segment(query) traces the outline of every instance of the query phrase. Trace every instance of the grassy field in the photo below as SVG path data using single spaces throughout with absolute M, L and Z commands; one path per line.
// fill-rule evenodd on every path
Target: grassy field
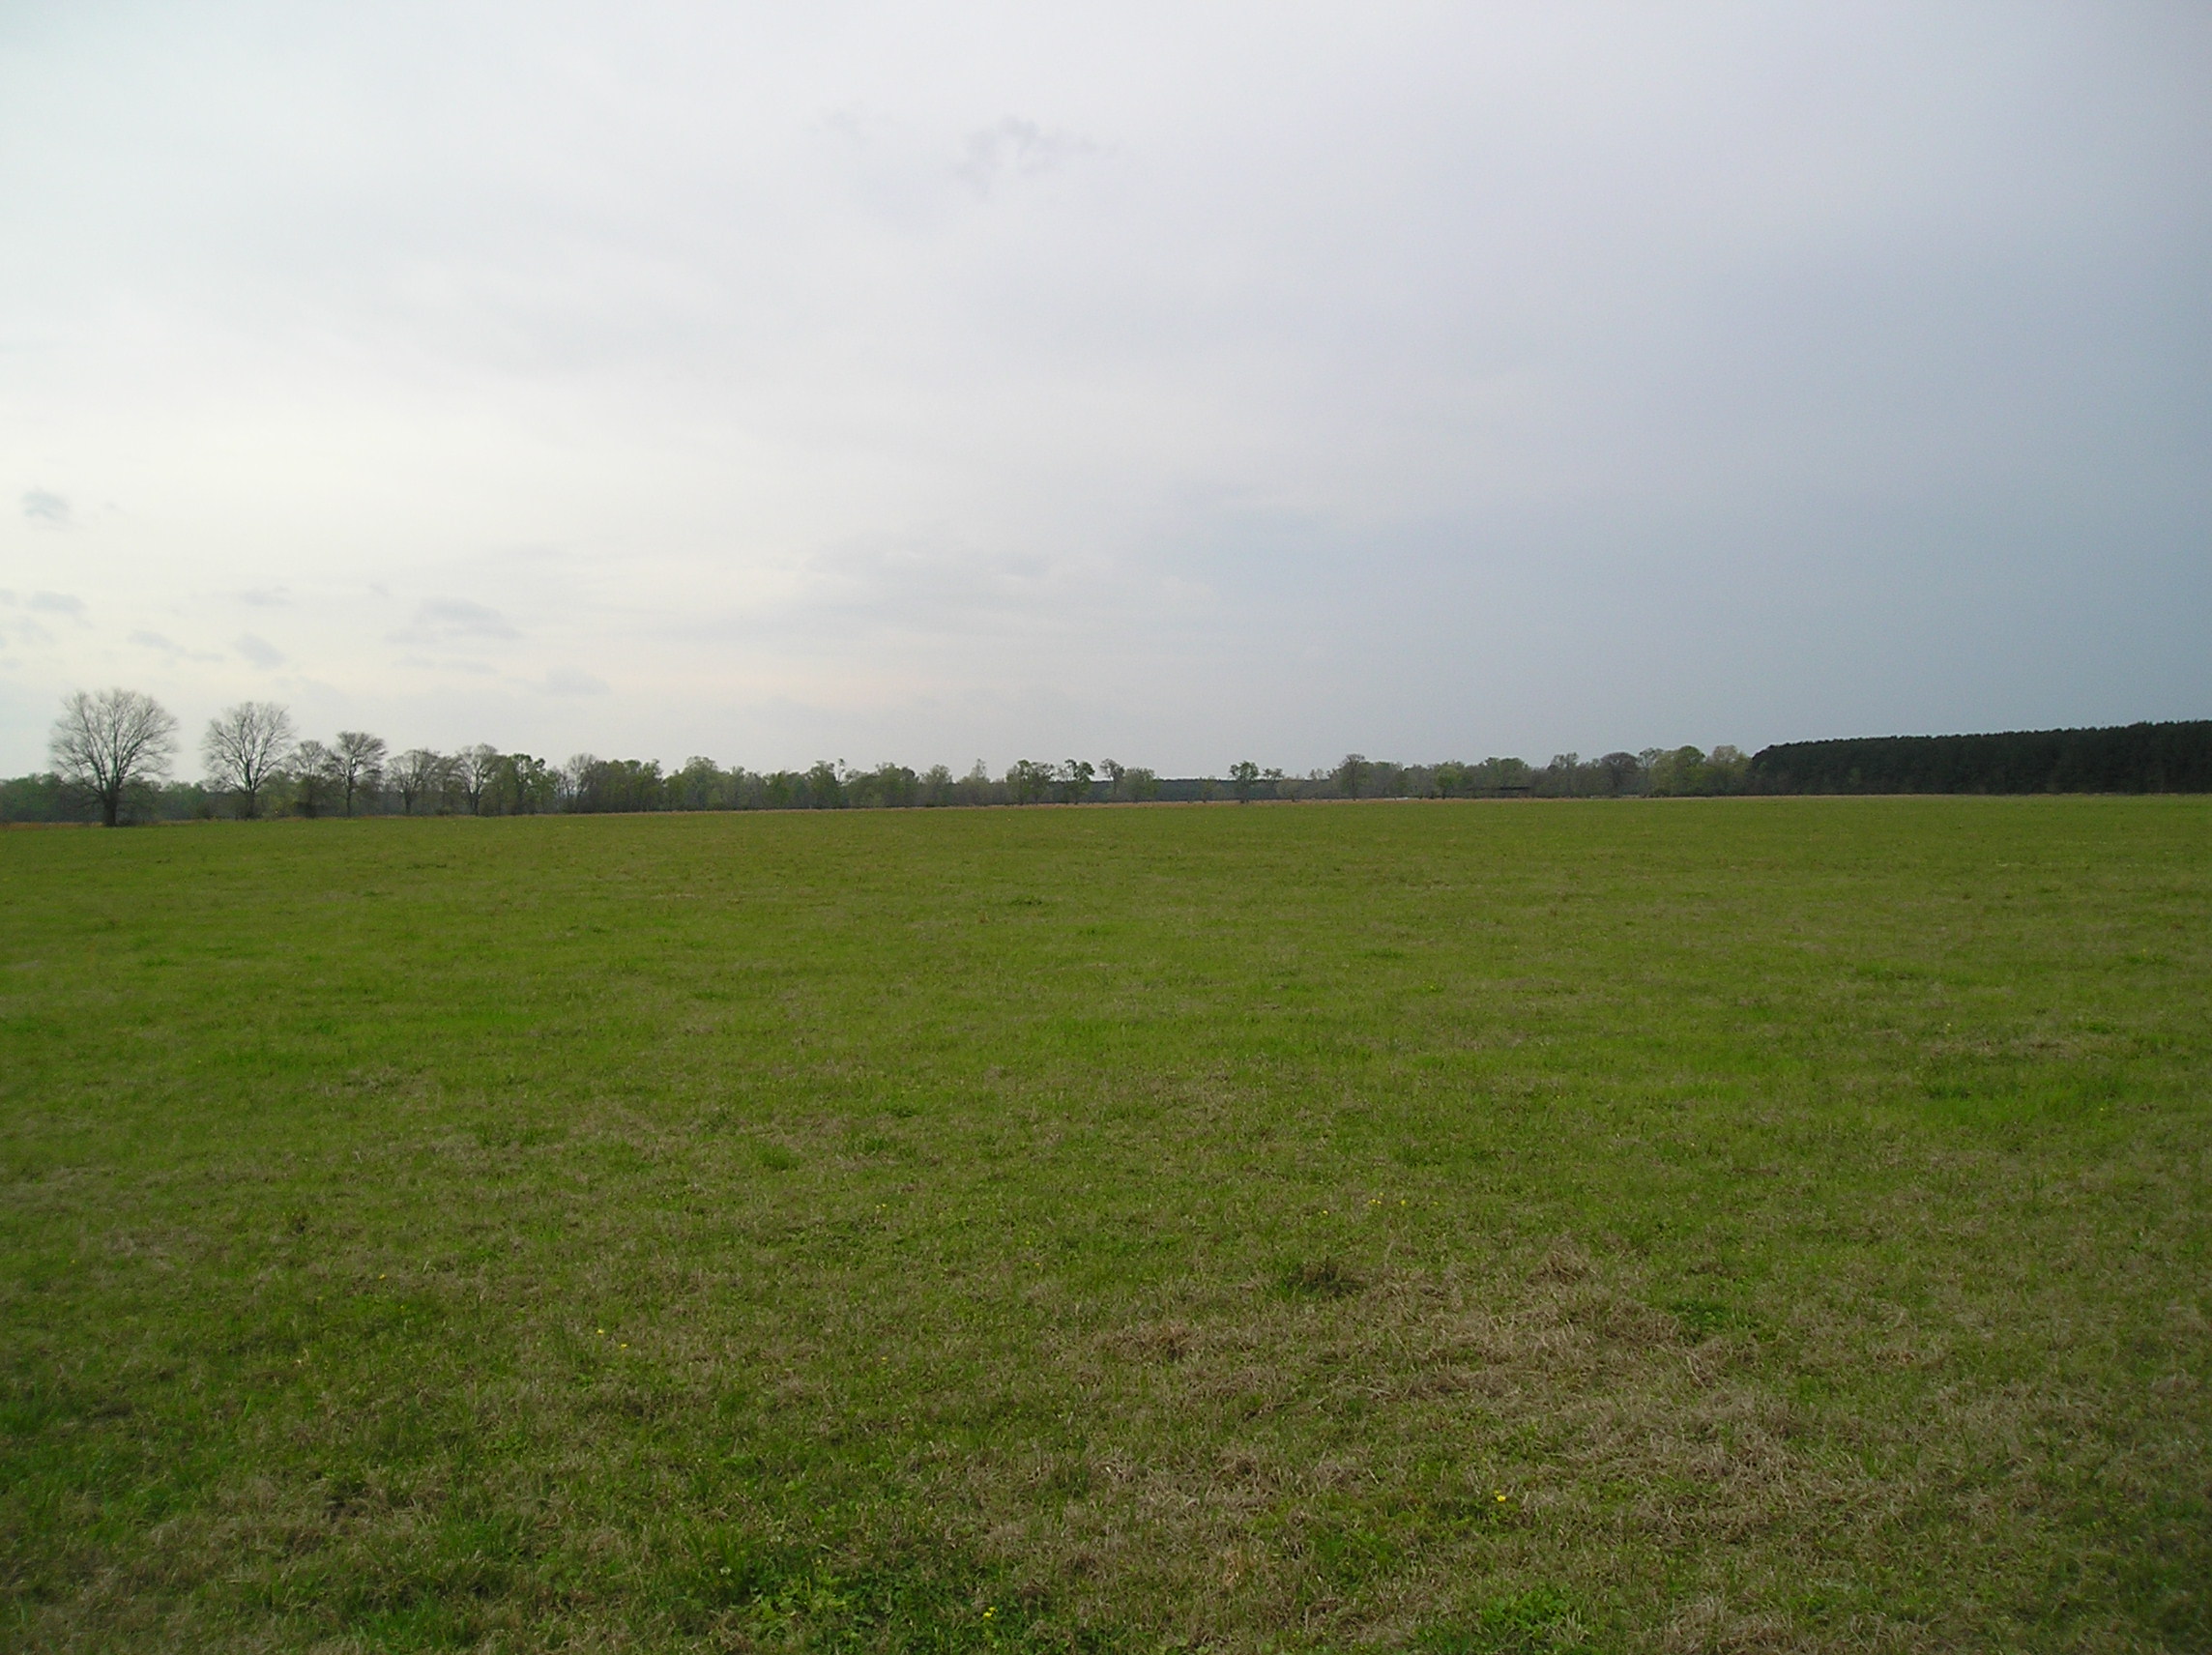
M 750 1649 L 2145 1650 L 2212 1646 L 2212 799 L 1920 799 L 1170 807 L 313 823 L 0 833 L 0 1552 L 8 1648 Z

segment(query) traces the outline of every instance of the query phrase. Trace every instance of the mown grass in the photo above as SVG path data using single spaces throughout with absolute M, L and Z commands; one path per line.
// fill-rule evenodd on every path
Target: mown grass
M 2212 801 L 2046 798 L 1215 807 L 328 823 L 0 833 L 0 1532 L 11 1648 L 1113 1649 L 2201 1649 L 2212 1645 Z

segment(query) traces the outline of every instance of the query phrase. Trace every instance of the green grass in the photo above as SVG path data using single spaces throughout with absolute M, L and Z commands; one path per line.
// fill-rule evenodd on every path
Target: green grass
M 0 1643 L 21 1648 L 1113 1649 L 2201 1649 L 2212 1646 L 2212 800 L 2051 798 L 1220 807 L 366 822 L 0 833 Z

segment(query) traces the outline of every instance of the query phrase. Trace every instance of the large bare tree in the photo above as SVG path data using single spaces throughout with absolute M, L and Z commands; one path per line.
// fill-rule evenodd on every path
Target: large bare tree
M 470 814 L 480 814 L 484 792 L 498 774 L 502 755 L 488 744 L 480 743 L 460 750 L 453 758 L 453 775 L 465 798 Z
M 361 731 L 339 731 L 334 752 L 335 771 L 342 788 L 344 815 L 351 816 L 357 792 L 375 789 L 382 782 L 388 751 L 387 743 L 379 737 Z
M 416 747 L 403 753 L 392 764 L 389 773 L 394 787 L 401 797 L 404 812 L 411 815 L 418 798 L 433 799 L 446 789 L 452 777 L 452 761 L 432 750 Z
M 174 751 L 177 721 L 159 703 L 144 693 L 118 687 L 95 693 L 79 690 L 66 698 L 51 734 L 49 747 L 55 769 L 64 779 L 96 795 L 105 826 L 116 827 L 125 792 L 131 786 L 166 774 Z
M 249 819 L 258 813 L 260 794 L 271 778 L 279 772 L 293 746 L 295 731 L 287 710 L 278 704 L 247 701 L 232 707 L 210 721 L 202 742 L 203 756 L 215 784 L 241 794 L 244 813 Z

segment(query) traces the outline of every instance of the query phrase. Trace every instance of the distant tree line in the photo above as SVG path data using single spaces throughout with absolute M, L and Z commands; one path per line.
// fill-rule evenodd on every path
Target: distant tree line
M 1822 794 L 1964 793 L 1984 794 L 2066 793 L 2189 793 L 2212 791 L 2212 720 L 2136 723 L 2128 726 L 1955 736 L 1866 738 L 1777 744 L 1761 750 L 1750 762 L 1749 790 L 1758 793 Z
M 1453 761 L 1432 764 L 1403 764 L 1351 753 L 1335 767 L 1295 777 L 1243 764 L 1231 769 L 1230 793 L 1237 798 L 1605 798 L 1727 794 L 1742 791 L 1748 761 L 1737 748 L 1724 743 L 1708 753 L 1695 746 L 1613 752 L 1588 760 L 1574 752 L 1556 755 L 1540 768 L 1515 757 L 1490 757 L 1478 762 Z
M 0 782 L 0 821 L 153 821 L 218 817 L 580 813 L 684 810 L 911 807 L 1154 799 L 1162 793 L 1154 771 L 1110 760 L 1021 761 L 995 778 L 979 761 L 963 776 L 941 765 L 919 771 L 891 762 L 863 770 L 824 760 L 803 770 L 754 771 L 696 756 L 672 772 L 654 761 L 575 755 L 565 763 L 480 743 L 448 753 L 418 746 L 394 753 L 384 739 L 364 731 L 341 730 L 328 740 L 300 737 L 288 709 L 273 703 L 242 702 L 210 720 L 201 738 L 202 780 L 173 780 L 178 723 L 151 698 L 137 691 L 115 689 L 68 697 L 50 738 L 51 769 Z
M 480 743 L 448 753 L 417 746 L 396 752 L 372 733 L 343 729 L 328 740 L 300 737 L 288 710 L 275 703 L 242 702 L 210 720 L 201 738 L 202 780 L 173 780 L 177 722 L 144 694 L 122 689 L 69 697 L 51 739 L 52 770 L 0 782 L 0 821 L 175 820 L 221 816 L 483 815 L 775 809 L 888 808 L 1179 800 L 1630 796 L 1742 792 L 1748 761 L 1732 746 L 1617 752 L 1586 761 L 1569 752 L 1539 768 L 1515 757 L 1422 765 L 1348 755 L 1339 765 L 1295 775 L 1242 760 L 1221 777 L 1162 778 L 1150 769 L 1108 760 L 1020 760 L 995 776 L 979 761 L 962 775 L 940 764 L 921 770 L 889 762 L 863 770 L 825 759 L 804 769 L 755 771 L 696 756 L 671 771 L 656 761 L 576 755 L 563 763 Z
M 823 760 L 802 770 L 755 771 L 696 757 L 668 771 L 656 761 L 575 755 L 564 764 L 481 743 L 448 753 L 417 746 L 396 753 L 371 732 L 338 731 L 330 740 L 300 737 L 287 709 L 273 703 L 242 702 L 210 720 L 201 738 L 202 780 L 173 780 L 177 721 L 142 692 L 115 689 L 69 696 L 51 733 L 51 770 L 0 782 L 0 821 L 156 821 L 230 816 L 477 815 L 780 809 L 886 808 L 1231 799 L 1238 801 L 1391 798 L 1686 797 L 1758 793 L 2212 791 L 2212 722 L 2143 724 L 2118 729 L 1788 743 L 1748 757 L 1732 745 L 1557 755 L 1541 768 L 1513 757 L 1411 765 L 1350 753 L 1338 765 L 1295 775 L 1240 760 L 1222 777 L 1169 778 L 1113 760 L 1022 760 L 994 777 L 979 761 L 962 775 L 940 764 L 920 771 L 890 762 L 864 770 Z

